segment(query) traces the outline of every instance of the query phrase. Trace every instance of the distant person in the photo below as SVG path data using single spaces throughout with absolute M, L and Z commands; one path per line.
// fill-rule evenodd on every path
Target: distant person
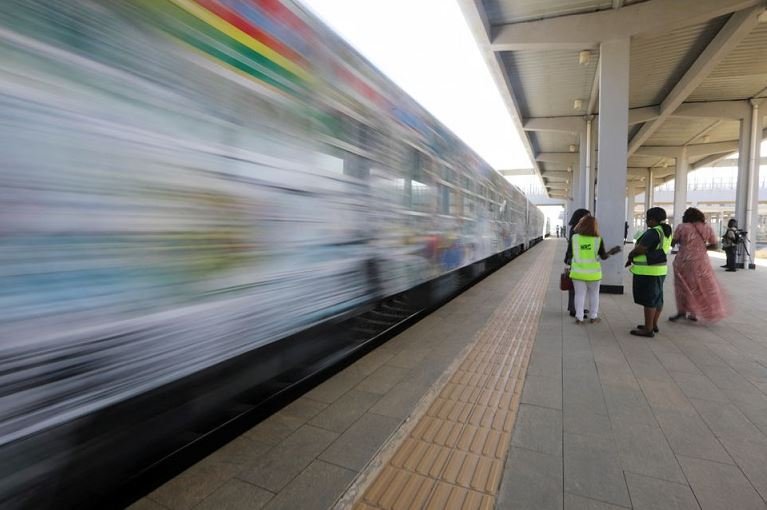
M 557 225 L 556 228 L 556 237 L 559 238 L 560 238 L 560 226 Z
M 605 251 L 604 243 L 599 232 L 597 220 L 591 214 L 582 218 L 576 226 L 570 240 L 572 255 L 570 277 L 573 281 L 576 324 L 583 324 L 585 301 L 587 293 L 589 298 L 590 322 L 594 323 L 599 322 L 599 293 L 602 274 L 599 259 L 606 260 L 609 256 L 622 251 L 619 246 L 612 247 L 609 251 Z
M 573 229 L 583 217 L 590 215 L 590 211 L 586 209 L 577 209 L 572 215 L 568 223 L 570 228 L 569 235 L 567 238 L 568 242 L 564 262 L 566 266 L 570 266 L 572 258 L 572 243 Z M 574 302 L 574 289 L 570 289 L 568 292 L 568 310 L 571 317 L 575 317 L 576 313 Z M 563 225 L 563 232 L 565 227 Z
M 663 309 L 663 284 L 668 271 L 667 262 L 667 256 L 670 251 L 672 230 L 666 222 L 667 216 L 665 209 L 658 207 L 649 208 L 646 214 L 646 223 L 648 228 L 638 239 L 635 247 L 628 255 L 627 267 L 631 266 L 631 271 L 633 275 L 633 294 L 634 302 L 644 307 L 644 324 L 629 332 L 634 336 L 653 337 L 658 331 L 658 321 Z
M 722 266 L 728 272 L 736 272 L 736 255 L 738 239 L 739 236 L 737 226 L 737 221 L 731 218 L 728 222 L 727 229 L 722 238 L 722 247 L 726 254 L 726 264 Z
M 716 235 L 710 225 L 705 222 L 705 215 L 696 208 L 689 208 L 684 213 L 682 223 L 673 231 L 672 246 L 679 244 L 680 248 L 673 262 L 674 276 L 674 286 L 677 310 L 677 314 L 668 318 L 671 322 L 684 318 L 695 321 L 699 319 L 709 322 L 716 322 L 726 317 L 726 309 L 723 294 L 712 268 L 707 250 L 716 247 L 717 243 Z
M 628 238 L 629 224 L 626 220 L 624 223 L 624 243 L 628 241 Z

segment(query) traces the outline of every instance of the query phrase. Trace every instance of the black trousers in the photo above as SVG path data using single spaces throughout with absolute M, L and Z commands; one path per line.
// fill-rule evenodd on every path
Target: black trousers
M 733 246 L 731 247 L 724 248 L 726 255 L 726 265 L 728 269 L 736 269 L 736 253 L 737 247 Z

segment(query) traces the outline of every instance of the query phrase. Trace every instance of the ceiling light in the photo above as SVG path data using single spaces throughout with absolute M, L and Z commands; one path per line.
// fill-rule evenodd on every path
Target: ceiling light
M 581 99 L 575 99 L 573 103 L 573 109 L 577 110 L 581 110 L 583 107 L 583 100 Z
M 591 58 L 591 51 L 587 50 L 583 50 L 579 52 L 579 64 L 584 65 L 588 64 L 590 62 Z
M 572 172 L 572 166 L 568 166 L 567 168 L 567 172 L 570 173 Z
M 570 144 L 569 147 L 569 152 L 573 153 L 576 152 L 576 145 L 572 144 Z

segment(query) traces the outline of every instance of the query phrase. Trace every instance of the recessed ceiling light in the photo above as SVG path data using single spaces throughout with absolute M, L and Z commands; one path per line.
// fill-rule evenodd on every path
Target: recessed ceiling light
M 587 50 L 583 50 L 579 52 L 579 64 L 584 65 L 588 64 L 590 62 L 591 58 L 591 51 Z

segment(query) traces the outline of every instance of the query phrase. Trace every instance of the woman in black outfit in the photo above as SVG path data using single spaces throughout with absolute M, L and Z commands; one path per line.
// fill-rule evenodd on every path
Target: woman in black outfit
M 589 210 L 585 209 L 577 209 L 572 215 L 568 223 L 569 228 L 569 234 L 567 237 L 567 249 L 564 261 L 565 265 L 570 266 L 572 259 L 572 244 L 571 240 L 574 232 L 573 233 L 574 228 L 582 218 L 591 214 Z M 575 317 L 576 313 L 574 303 L 574 291 L 571 287 L 568 292 L 568 310 L 571 317 Z
M 728 223 L 727 229 L 722 239 L 722 247 L 726 254 L 726 264 L 722 267 L 727 268 L 728 272 L 736 272 L 736 256 L 738 235 L 737 226 L 737 221 L 734 219 L 730 219 Z

